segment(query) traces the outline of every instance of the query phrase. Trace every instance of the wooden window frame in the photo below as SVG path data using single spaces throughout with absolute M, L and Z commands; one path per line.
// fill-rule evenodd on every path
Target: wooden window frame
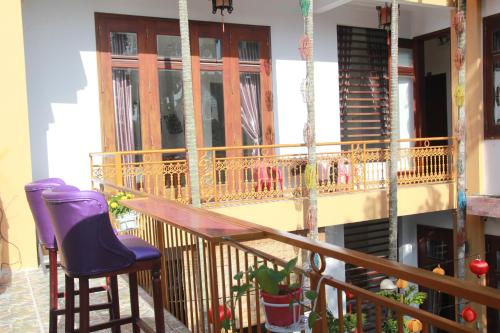
M 180 36 L 178 19 L 158 18 L 102 13 L 95 13 L 100 100 L 102 143 L 103 151 L 116 151 L 116 143 L 112 67 L 133 67 L 139 69 L 141 131 L 142 135 L 142 149 L 161 149 L 162 143 L 160 117 L 158 69 L 172 69 L 179 70 L 183 68 L 181 59 L 161 59 L 157 57 L 157 47 L 156 36 L 160 34 Z M 197 146 L 203 147 L 201 91 L 201 70 L 219 70 L 223 71 L 226 146 L 240 146 L 242 142 L 241 113 L 234 110 L 240 110 L 239 75 L 240 71 L 252 71 L 261 73 L 261 109 L 262 119 L 261 126 L 264 145 L 274 144 L 274 118 L 273 113 L 270 38 L 270 26 L 254 26 L 235 24 L 225 24 L 225 33 L 222 32 L 220 23 L 212 22 L 190 21 L 191 58 L 192 62 L 196 136 L 197 136 Z M 138 56 L 132 60 L 127 57 L 112 57 L 110 47 L 110 35 L 111 31 L 136 32 L 138 41 Z M 222 40 L 222 62 L 213 62 L 201 61 L 199 54 L 199 37 L 217 38 Z M 258 64 L 239 63 L 237 41 L 241 39 L 260 42 L 260 60 Z
M 492 34 L 494 28 L 500 29 L 500 13 L 483 18 L 483 67 L 484 87 L 483 91 L 484 111 L 484 139 L 500 139 L 500 124 L 495 124 L 493 111 L 494 103 L 493 83 L 492 72 L 494 59 L 500 62 L 500 50 L 494 53 L 492 49 Z

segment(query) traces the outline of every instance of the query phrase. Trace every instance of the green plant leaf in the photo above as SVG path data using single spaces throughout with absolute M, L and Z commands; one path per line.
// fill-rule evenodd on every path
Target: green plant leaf
M 267 270 L 261 269 L 256 272 L 256 278 L 259 285 L 262 290 L 267 293 L 273 295 L 278 295 L 279 293 L 279 287 L 278 282 L 271 277 L 271 273 L 269 272 L 274 272 L 274 271 L 266 269 Z
M 298 259 L 298 257 L 294 258 L 287 262 L 287 263 L 284 267 L 284 271 L 286 275 L 289 275 L 293 270 L 296 266 Z
M 240 272 L 234 275 L 233 279 L 236 280 L 241 280 L 243 278 L 244 274 L 241 270 Z
M 306 291 L 304 295 L 305 295 L 305 297 L 311 301 L 314 301 L 317 297 L 318 296 L 317 292 L 313 290 L 308 290 L 310 291 Z
M 319 321 L 319 316 L 317 312 L 313 311 L 311 312 L 310 313 L 308 319 L 308 326 L 310 329 L 313 328 L 313 327 L 317 321 L 318 319 Z

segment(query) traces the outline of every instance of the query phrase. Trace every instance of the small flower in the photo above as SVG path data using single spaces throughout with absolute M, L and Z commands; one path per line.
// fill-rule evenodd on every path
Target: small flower
M 402 279 L 398 279 L 396 282 L 396 286 L 400 289 L 406 289 L 408 286 L 408 281 Z
M 118 203 L 114 202 L 113 201 L 110 205 L 111 208 L 114 209 L 118 207 Z
M 129 198 L 125 195 L 124 195 L 120 197 L 120 200 L 125 200 Z

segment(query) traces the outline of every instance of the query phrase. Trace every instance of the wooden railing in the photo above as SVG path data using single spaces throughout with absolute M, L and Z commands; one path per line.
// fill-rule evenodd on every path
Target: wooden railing
M 198 148 L 199 158 L 200 188 L 203 203 L 207 205 L 220 205 L 254 200 L 283 199 L 305 196 L 304 172 L 307 161 L 305 146 L 300 144 L 282 144 L 277 145 L 206 148 Z M 188 164 L 185 158 L 186 149 L 100 153 L 90 154 L 92 180 L 97 181 L 110 181 L 119 185 L 185 203 L 190 202 L 190 197 Z M 344 142 L 318 143 L 316 182 L 320 194 L 361 191 L 388 188 L 388 173 L 389 151 L 387 147 L 388 141 L 352 141 Z M 400 185 L 446 182 L 453 180 L 453 138 L 442 137 L 438 138 L 410 139 L 400 140 L 398 164 L 398 181 Z
M 146 196 L 123 203 L 140 214 L 140 227 L 130 232 L 144 239 L 161 250 L 163 255 L 162 278 L 165 308 L 188 327 L 193 332 L 220 332 L 222 323 L 219 318 L 219 310 L 209 311 L 225 304 L 232 309 L 235 331 L 244 332 L 251 328 L 256 332 L 264 332 L 262 324 L 266 321 L 260 301 L 258 284 L 238 301 L 230 297 L 232 286 L 247 282 L 248 276 L 244 276 L 242 282 L 232 279 L 236 273 L 247 270 L 258 262 L 277 267 L 283 266 L 287 261 L 304 253 L 312 253 L 312 257 L 317 257 L 318 264 L 311 269 L 296 269 L 293 279 L 299 282 L 310 281 L 310 288 L 319 288 L 319 297 L 316 310 L 321 317 L 314 327 L 314 332 L 333 332 L 328 327 L 327 318 L 336 319 L 342 333 L 346 316 L 349 311 L 358 318 L 356 331 L 361 332 L 370 328 L 382 333 L 382 326 L 389 313 L 396 318 L 398 332 L 404 332 L 404 324 L 413 317 L 423 323 L 423 332 L 430 332 L 433 327 L 450 332 L 478 332 L 472 327 L 390 299 L 343 281 L 341 277 L 329 276 L 327 262 L 332 260 L 361 267 L 391 277 L 403 279 L 437 293 L 453 295 L 466 303 L 483 305 L 500 310 L 500 291 L 475 283 L 463 281 L 347 249 L 311 240 L 301 236 L 246 222 L 202 209 L 198 209 L 158 197 Z M 140 278 L 141 285 L 150 292 L 149 278 L 145 272 Z M 360 319 L 370 311 L 374 312 L 373 316 L 366 316 L 366 322 Z M 346 294 L 352 295 L 347 301 Z

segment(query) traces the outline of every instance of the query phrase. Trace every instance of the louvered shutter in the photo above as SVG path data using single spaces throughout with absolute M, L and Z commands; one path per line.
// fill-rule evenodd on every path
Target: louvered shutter
M 338 40 L 339 76 L 341 141 L 376 140 L 386 139 L 389 132 L 389 92 L 388 61 L 389 57 L 386 32 L 384 30 L 339 26 L 337 27 Z

